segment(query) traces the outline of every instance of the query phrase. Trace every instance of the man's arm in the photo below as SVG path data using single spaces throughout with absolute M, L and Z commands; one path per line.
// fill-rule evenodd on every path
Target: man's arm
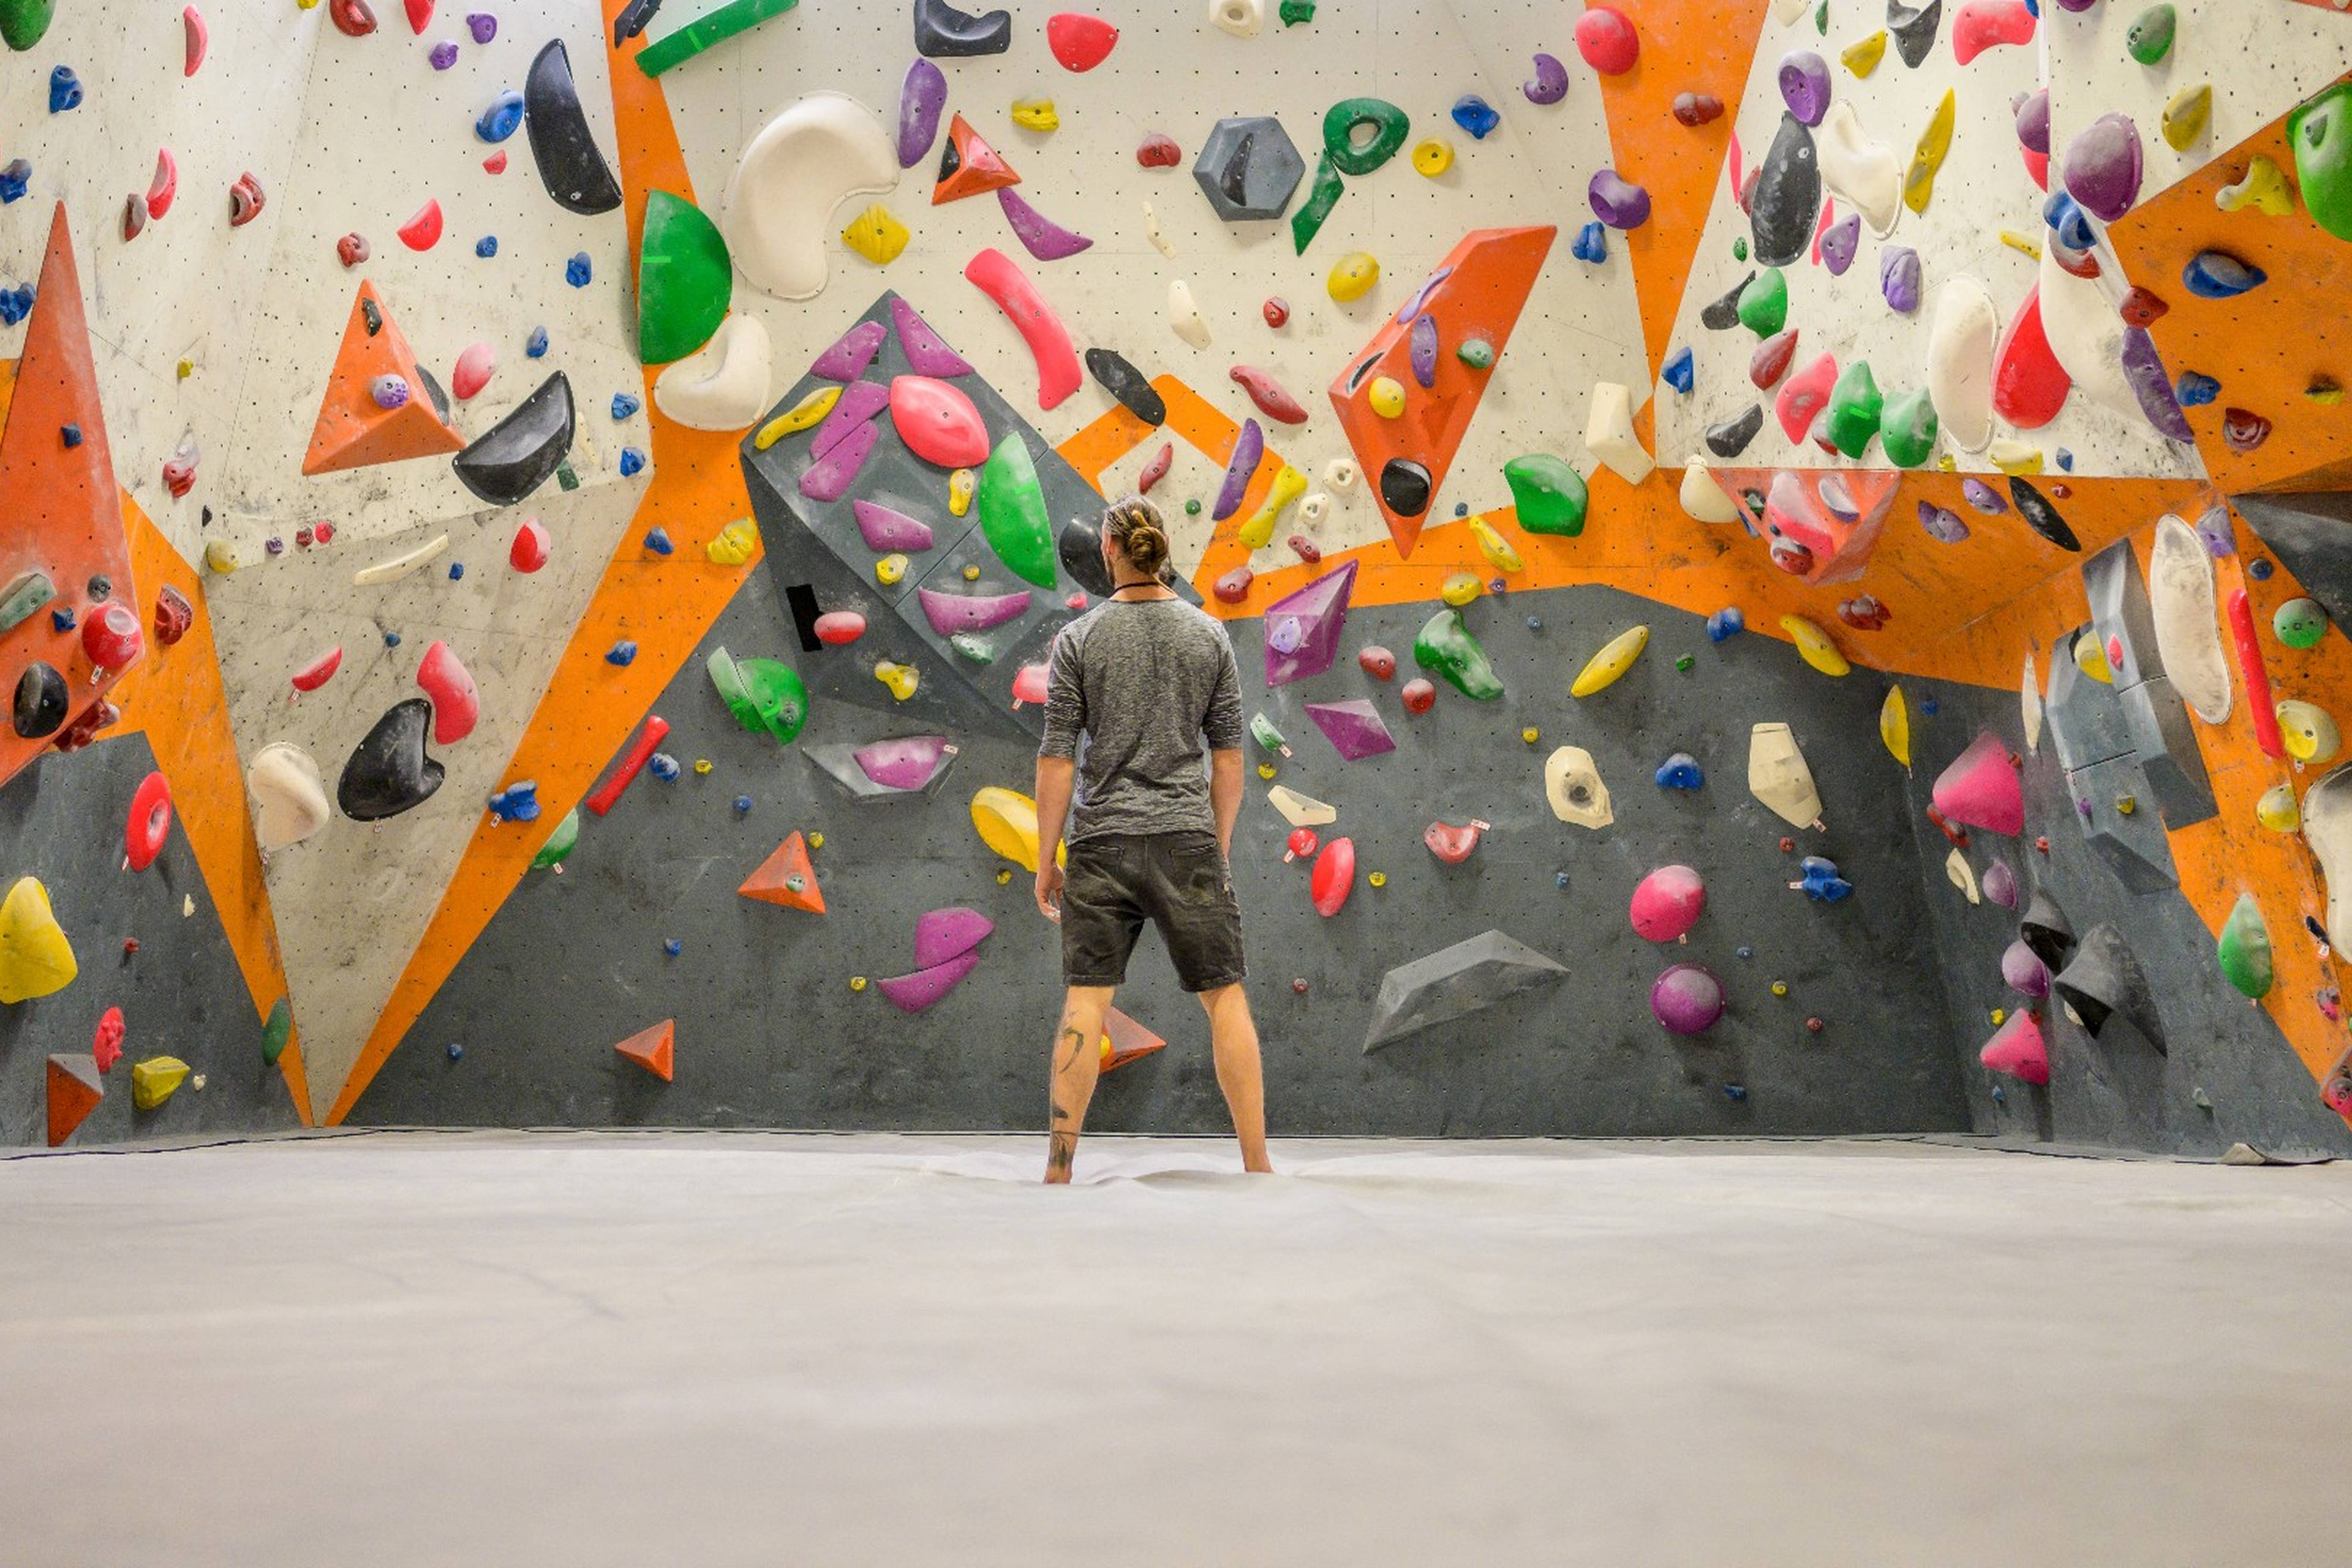
M 1048 699 L 1045 710 L 1045 731 L 1037 757 L 1034 794 L 1037 802 L 1040 852 L 1034 895 L 1042 913 L 1058 922 L 1063 874 L 1058 859 L 1074 793 L 1076 755 L 1087 717 L 1079 656 L 1070 640 L 1072 626 L 1057 636 L 1049 655 Z
M 1210 795 L 1220 847 L 1230 859 L 1231 838 L 1243 800 L 1244 778 L 1242 748 L 1245 732 L 1242 720 L 1237 666 L 1229 643 L 1221 637 L 1220 668 L 1202 729 L 1211 753 Z
M 1034 793 L 1038 806 L 1039 858 L 1035 894 L 1039 909 L 1051 920 L 1059 921 L 1059 901 L 1064 875 L 1058 860 L 1074 786 L 1075 764 L 1070 758 L 1043 755 L 1037 758 Z M 1234 790 L 1237 807 L 1239 786 L 1239 755 L 1235 753 Z
M 1210 796 L 1221 849 L 1229 859 L 1232 836 L 1244 798 L 1244 757 L 1240 749 L 1213 751 L 1211 758 Z

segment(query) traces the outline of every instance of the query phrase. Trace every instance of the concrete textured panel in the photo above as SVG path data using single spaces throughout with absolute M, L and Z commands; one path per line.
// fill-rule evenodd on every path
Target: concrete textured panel
M 2128 727 L 2113 686 L 2083 674 L 2071 657 L 2071 645 L 2063 639 L 2053 652 L 2044 704 L 2045 724 L 2051 749 L 2061 769 L 2072 771 L 2130 753 L 2134 749 Z
M 2168 826 L 2175 831 L 2216 816 L 2218 811 L 2195 730 L 2185 706 L 2168 679 L 2158 676 L 2120 692 L 2119 698 L 2137 762 Z

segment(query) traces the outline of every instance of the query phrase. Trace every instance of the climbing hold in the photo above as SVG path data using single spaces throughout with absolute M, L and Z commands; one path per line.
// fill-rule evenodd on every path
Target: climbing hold
M 415 676 L 416 683 L 432 699 L 434 724 L 433 738 L 435 744 L 450 745 L 469 735 L 479 720 L 480 701 L 474 679 L 443 641 L 436 640 L 427 647 Z
M 912 168 L 926 155 L 937 138 L 940 117 L 948 95 L 944 74 L 929 59 L 919 56 L 910 65 L 901 82 L 897 121 L 896 151 L 901 168 Z
M 829 215 L 849 196 L 888 191 L 899 177 L 896 151 L 872 114 L 853 99 L 820 91 L 807 95 L 781 112 L 751 140 L 730 175 L 722 205 L 721 227 L 734 265 L 755 286 L 787 301 L 812 298 L 823 289 L 829 271 L 824 240 Z
M 431 703 L 418 697 L 396 703 L 379 719 L 349 757 L 339 781 L 336 800 L 343 815 L 358 821 L 379 821 L 413 809 L 436 792 L 446 778 L 442 763 L 427 755 L 425 749 Z
M 554 373 L 510 413 L 457 455 L 452 467 L 462 483 L 479 499 L 494 506 L 516 505 L 553 474 L 571 449 L 574 428 L 574 407 L 568 380 L 562 371 Z
M 46 1081 L 47 1137 L 49 1147 L 60 1146 L 103 1099 L 102 1075 L 90 1053 L 54 1054 L 47 1058 Z
M 2239 297 L 2268 281 L 2265 272 L 2225 252 L 2209 249 L 2198 253 L 2184 269 L 2182 276 L 2185 287 L 2200 298 L 2219 300 Z
M 2011 837 L 2022 831 L 2024 805 L 2021 782 L 2005 742 L 1990 732 L 1983 733 L 1937 777 L 1932 794 L 1936 808 L 1951 822 Z
M 1809 128 L 1819 126 L 1828 110 L 1832 93 L 1827 62 L 1814 51 L 1800 50 L 1784 55 L 1779 64 L 1777 73 L 1779 89 L 1790 113 Z
M 1451 144 L 1441 139 L 1432 138 L 1417 143 L 1410 155 L 1415 170 L 1425 177 L 1435 178 L 1446 173 L 1453 165 L 1454 156 Z
M 1482 141 L 1500 124 L 1500 114 L 1475 93 L 1462 95 L 1450 109 L 1450 118 L 1475 140 Z M 1414 159 L 1417 169 L 1422 163 L 1417 149 Z M 1451 148 L 1446 150 L 1445 162 L 1451 163 Z M 1432 172 L 1423 168 L 1423 174 Z
M 296 691 L 305 693 L 320 689 L 338 671 L 343 654 L 342 647 L 339 644 L 332 646 L 293 672 L 289 681 Z
M 1801 879 L 1789 884 L 1791 890 L 1803 890 L 1811 900 L 1819 902 L 1837 902 L 1852 895 L 1852 884 L 1843 879 L 1834 862 L 1823 857 L 1807 856 L 1800 863 Z M 1955 849 L 1954 858 L 1961 873 L 1968 872 L 1967 863 Z M 1964 887 L 1971 903 L 1978 902 L 1972 880 Z
M 0 1004 L 13 1004 L 54 994 L 70 984 L 78 974 L 78 963 L 66 933 L 54 916 L 44 883 L 28 875 L 18 879 L 0 902 Z
M 431 249 L 440 240 L 444 226 L 443 214 L 437 200 L 429 199 L 407 222 L 400 226 L 396 232 L 403 243 L 412 249 L 420 252 Z
M 1347 762 L 1394 750 L 1396 743 L 1376 709 L 1369 701 L 1359 699 L 1334 702 L 1304 704 L 1305 712 Z
M 2286 699 L 2276 703 L 2274 712 L 2287 756 L 2299 763 L 2311 764 L 2324 763 L 2333 758 L 2342 744 L 2339 730 L 2332 717 L 2314 703 Z
M 2027 0 L 1964 0 L 1956 17 L 1952 38 L 1955 58 L 1965 67 L 1985 50 L 1998 46 L 2023 44 L 2033 37 L 2037 24 L 2036 12 Z
M 1589 752 L 1578 747 L 1560 747 L 1548 756 L 1543 773 L 1547 804 L 1558 819 L 1595 830 L 1614 821 L 1610 795 Z
M 1469 631 L 1459 609 L 1447 608 L 1432 616 L 1416 634 L 1413 647 L 1414 661 L 1420 668 L 1442 676 L 1465 696 L 1476 700 L 1494 700 L 1504 695 L 1504 685 L 1481 645 Z M 1345 569 L 1352 575 L 1353 561 Z
M 247 773 L 247 789 L 257 805 L 256 834 L 259 847 L 266 853 L 288 847 L 313 835 L 330 820 L 331 815 L 318 766 L 309 755 L 289 742 L 274 742 L 257 752 Z
M 1826 406 L 1825 427 L 1831 444 L 1847 458 L 1860 458 L 1877 434 L 1885 404 L 1867 362 L 1857 362 L 1839 374 Z
M 2178 21 L 2175 6 L 2168 3 L 2152 5 L 2133 21 L 2126 36 L 2126 50 L 2134 60 L 2144 66 L 2156 66 L 2163 61 L 2173 47 Z
M 1737 292 L 1734 320 L 1762 340 L 1781 332 L 1786 323 L 1789 298 L 1785 277 L 1777 268 L 1769 268 L 1751 277 Z
M 1677 122 L 1687 128 L 1696 129 L 1712 122 L 1722 116 L 1725 107 L 1721 100 L 1715 95 L 1685 92 L 1677 95 L 1672 101 L 1671 111 Z
M 1703 787 L 1705 781 L 1703 771 L 1696 759 L 1686 752 L 1677 752 L 1670 755 L 1654 773 L 1654 781 L 1658 787 L 1685 790 L 1694 790 Z
M 1725 1010 L 1725 995 L 1719 980 L 1703 965 L 1682 963 L 1666 969 L 1654 984 L 1650 995 L 1651 1010 L 1661 1026 L 1677 1036 L 1693 1036 L 1706 1032 L 1720 1019 Z
M 1862 38 L 1841 52 L 1840 60 L 1856 78 L 1866 79 L 1872 75 L 1882 61 L 1887 47 L 1889 35 L 1884 28 Z
M 1588 201 L 1596 216 L 1606 226 L 1624 232 L 1638 228 L 1649 220 L 1652 205 L 1647 190 L 1622 178 L 1615 170 L 1603 168 L 1593 175 L 1588 184 Z M 1600 255 L 1583 258 L 1591 260 L 1601 259 L 1606 250 Z
M 2062 175 L 2067 194 L 2103 223 L 2114 223 L 2136 203 L 2143 177 L 2143 153 L 2138 130 L 2129 116 L 2113 112 L 2100 117 L 2077 135 L 2065 153 Z
M 1039 379 L 1038 401 L 1041 408 L 1052 409 L 1078 389 L 1080 375 L 1077 357 L 1067 329 L 1013 261 L 992 247 L 981 250 L 966 266 L 963 275 L 1003 310 L 1021 334 L 1036 364 Z
M 1594 695 L 1618 681 L 1630 670 L 1646 647 L 1650 629 L 1645 626 L 1636 626 L 1616 636 L 1590 659 L 1571 684 L 1570 695 L 1580 699 Z
M 2257 1002 L 2270 992 L 2275 981 L 2272 940 L 2260 910 L 2251 893 L 2242 893 L 2227 918 L 2217 942 L 2217 958 L 2223 975 L 2242 994 Z
M 1822 805 L 1810 768 L 1787 723 L 1759 723 L 1752 728 L 1748 778 L 1750 794 L 1794 827 L 1821 827 Z
M 1410 121 L 1404 110 L 1392 103 L 1376 98 L 1361 97 L 1339 100 L 1327 111 L 1323 121 L 1323 151 L 1339 174 L 1353 177 L 1369 175 L 1389 162 L 1403 145 L 1410 132 Z M 1359 132 L 1370 132 L 1360 141 Z
M 83 100 L 84 91 L 79 79 L 71 68 L 62 64 L 54 68 L 49 78 L 47 101 L 48 112 L 54 115 L 78 108 Z
M 1355 848 L 1351 839 L 1341 836 L 1327 842 L 1318 855 L 1310 877 L 1310 900 L 1318 915 L 1328 919 L 1339 913 L 1353 888 L 1356 867 Z
M 662 189 L 648 192 L 645 209 L 637 275 L 637 331 L 640 358 L 647 364 L 664 363 L 694 353 L 709 341 L 727 315 L 731 298 L 732 267 L 726 241 L 714 223 L 695 205 Z
M 1059 129 L 1060 122 L 1055 107 L 1051 99 L 1018 99 L 1011 105 L 1010 117 L 1015 124 L 1029 130 L 1047 134 Z
M 1213 26 L 1235 37 L 1246 38 L 1255 37 L 1262 28 L 1264 21 L 1264 0 L 1209 0 L 1209 18 Z M 1307 15 L 1312 16 L 1311 5 Z
M 1791 614 L 1781 616 L 1780 624 L 1806 664 L 1823 674 L 1833 677 L 1843 677 L 1850 673 L 1851 666 L 1835 644 L 1821 627 L 1807 618 Z
M 157 1057 L 140 1061 L 132 1067 L 133 1102 L 140 1111 L 152 1111 L 161 1108 L 188 1078 L 192 1070 L 185 1062 L 172 1057 Z
M 2287 139 L 2294 153 L 2296 174 L 2305 209 L 2319 226 L 2339 239 L 2352 240 L 2352 82 L 2338 80 L 2287 116 Z
M 1464 863 L 1475 849 L 1483 833 L 1493 826 L 1483 819 L 1473 818 L 1465 826 L 1455 826 L 1441 821 L 1433 822 L 1425 829 L 1423 837 L 1424 845 L 1436 858 L 1444 864 L 1456 865 Z M 1373 886 L 1384 885 L 1384 877 Z
M 2181 88 L 2168 100 L 2160 119 L 2160 132 L 2167 144 L 2176 152 L 2185 153 L 2205 135 L 2210 124 L 2212 110 L 2212 89 L 2210 83 L 2202 82 Z M 2290 141 L 2295 138 L 2290 129 Z
M 1585 435 L 1586 448 L 1628 484 L 1639 485 L 1654 470 L 1655 463 L 1642 445 L 1633 425 L 1632 390 L 1622 383 L 1600 382 L 1593 384 Z
M 975 16 L 956 9 L 942 0 L 914 0 L 912 15 L 915 48 L 927 58 L 968 58 L 1006 52 L 1011 40 L 1011 19 L 1009 12 L 1000 9 Z
M 2314 599 L 2299 597 L 2283 603 L 2273 614 L 2273 630 L 2280 642 L 2288 647 L 2302 650 L 2315 647 L 2324 637 L 2329 623 L 2326 613 Z
M 1938 418 L 1962 452 L 1982 451 L 1992 440 L 1992 372 L 2000 324 L 1989 294 L 1973 279 L 1960 278 L 1948 280 L 1940 290 L 1930 329 L 1927 359 L 1928 390 Z
M 1778 132 L 1758 170 L 1748 209 L 1755 259 L 1768 268 L 1791 264 L 1808 252 L 1822 203 L 1822 174 L 1812 132 L 1792 114 L 1783 112 Z
M 2225 443 L 2231 450 L 2242 454 L 2250 453 L 2262 446 L 2273 432 L 2273 423 L 2267 417 L 2242 408 L 2231 407 L 2225 410 L 2223 435 Z
M 1555 57 L 1546 52 L 1537 52 L 1533 57 L 1534 77 L 1523 84 L 1522 92 L 1528 101 L 1540 106 L 1548 106 L 1561 101 L 1569 90 L 1569 77 L 1564 64 Z
M 1378 261 L 1368 253 L 1359 251 L 1346 254 L 1335 261 L 1327 277 L 1327 291 L 1335 301 L 1345 303 L 1360 298 L 1378 283 L 1380 269 Z
M 1049 50 L 1063 68 L 1075 73 L 1085 73 L 1103 63 L 1118 39 L 1119 29 L 1099 17 L 1083 14 L 1059 13 L 1048 18 L 1045 30 Z
M 1608 5 L 1591 5 L 1578 16 L 1574 30 L 1578 50 L 1589 66 L 1603 76 L 1620 76 L 1631 70 L 1638 60 L 1641 42 L 1633 22 L 1622 12 Z
M 1686 865 L 1672 864 L 1657 868 L 1644 877 L 1633 894 L 1629 913 L 1633 931 L 1643 939 L 1654 942 L 1680 942 L 1698 921 L 1706 907 L 1706 889 L 1698 873 Z
M 486 342 L 476 342 L 462 352 L 451 373 L 450 391 L 460 401 L 469 400 L 485 387 L 496 370 L 495 350 Z
M 2045 1039 L 2033 1012 L 2021 1008 L 2011 1016 L 1980 1049 L 1979 1061 L 1985 1068 L 2036 1086 L 2047 1085 L 2051 1075 Z
M 2216 205 L 2225 213 L 2252 209 L 2266 216 L 2287 216 L 2295 209 L 2295 195 L 2278 165 L 2267 157 L 2256 153 L 2251 160 L 2245 175 L 2241 180 L 2216 192 Z
M 740 313 L 727 317 L 710 341 L 698 351 L 668 365 L 657 375 L 654 390 L 655 405 L 671 420 L 692 428 L 706 430 L 739 430 L 751 425 L 767 405 L 772 366 L 772 344 L 766 329 L 757 314 Z

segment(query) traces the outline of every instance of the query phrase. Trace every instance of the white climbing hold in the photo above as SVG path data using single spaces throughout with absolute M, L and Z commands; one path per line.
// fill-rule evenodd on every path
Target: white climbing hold
M 2179 516 L 2166 513 L 2158 522 L 2150 555 L 2148 587 L 2156 637 L 2165 673 L 2182 700 L 2207 724 L 2219 726 L 2229 719 L 2233 704 L 2233 688 L 2219 627 L 2212 559 L 2193 529 Z
M 1180 340 L 1197 349 L 1205 349 L 1210 343 L 1210 330 L 1185 279 L 1171 279 L 1169 287 L 1168 310 L 1170 326 Z
M 1324 484 L 1329 490 L 1343 494 L 1352 491 L 1360 479 L 1360 468 L 1354 459 L 1347 458 L 1337 458 L 1328 461 L 1324 468 Z
M 1562 821 L 1595 830 L 1614 822 L 1611 795 L 1590 752 L 1580 747 L 1561 747 L 1553 752 L 1547 760 L 1542 773 L 1547 801 L 1555 816 Z
M 1947 437 L 1958 451 L 1972 453 L 1985 451 L 1992 438 L 1991 372 L 2000 321 L 1990 294 L 1974 279 L 1960 277 L 1947 281 L 1939 291 L 1928 336 L 1925 370 L 1929 395 Z
M 446 550 L 449 543 L 449 536 L 445 533 L 396 557 L 362 569 L 352 574 L 352 584 L 357 586 L 372 586 L 396 581 L 414 574 Z
M 1337 810 L 1329 805 L 1300 794 L 1285 785 L 1275 785 L 1268 791 L 1268 802 L 1293 827 L 1323 826 L 1336 820 Z
M 1947 876 L 1953 885 L 1962 891 L 1969 905 L 1980 905 L 1981 895 L 1976 876 L 1964 853 L 1956 847 L 1950 851 L 1946 863 Z
M 2039 292 L 2042 323 L 2053 357 L 2072 379 L 2077 391 L 2126 417 L 2137 430 L 2147 426 L 2143 406 L 2124 373 L 2122 358 L 2126 324 L 2096 279 L 2078 278 L 2058 265 L 2053 247 L 2045 246 L 2039 268 Z
M 1333 504 L 1331 495 L 1320 490 L 1308 493 L 1296 506 L 1294 515 L 1303 524 L 1310 528 L 1319 527 L 1328 516 Z
M 1741 512 L 1738 503 L 1714 478 L 1703 458 L 1694 456 L 1686 462 L 1680 486 L 1679 500 L 1683 510 L 1696 521 L 1711 524 L 1727 524 L 1740 521 Z
M 2317 860 L 2326 887 L 2325 929 L 2339 937 L 2347 928 L 2347 915 L 2352 915 L 2352 764 L 2327 773 L 2306 790 L 2302 805 L 2302 830 Z
M 656 378 L 652 397 L 661 413 L 682 426 L 707 431 L 736 431 L 751 426 L 768 407 L 772 366 L 771 337 L 757 314 L 740 312 L 728 316 L 709 342 L 693 355 L 667 365 Z
M 1176 257 L 1175 249 L 1163 234 L 1158 223 L 1155 211 L 1151 204 L 1148 201 L 1142 204 L 1145 231 L 1148 239 L 1163 257 L 1172 259 Z
M 1265 25 L 1265 8 L 1263 0 L 1209 0 L 1208 17 L 1211 25 L 1235 37 L 1246 38 L 1255 37 Z
M 1773 12 L 1775 20 L 1784 25 L 1795 22 L 1814 8 L 1815 0 L 1774 0 Z
M 330 820 L 331 811 L 319 766 L 311 757 L 289 742 L 278 742 L 263 747 L 247 770 L 247 790 L 257 810 L 255 827 L 258 847 L 266 852 L 291 846 L 319 831 Z
M 1603 382 L 1593 384 L 1584 443 L 1592 455 L 1629 484 L 1639 485 L 1655 469 L 1655 462 L 1641 444 L 1633 426 L 1633 401 L 1630 388 L 1620 383 Z
M 2021 713 L 2028 752 L 2037 752 L 2043 725 L 2044 709 L 2039 677 L 2033 655 L 2030 651 L 2025 655 L 2021 690 Z
M 1748 766 L 1748 784 L 1751 795 L 1793 826 L 1820 828 L 1822 806 L 1810 767 L 1786 722 L 1770 722 L 1753 725 Z
M 811 299 L 824 289 L 827 276 L 826 237 L 835 231 L 830 215 L 851 196 L 887 192 L 897 184 L 900 170 L 894 148 L 877 118 L 857 101 L 839 93 L 810 93 L 777 115 L 748 144 L 730 176 L 724 197 L 721 226 L 735 265 L 754 286 L 787 301 Z
M 1832 104 L 1815 137 L 1821 178 L 1826 187 L 1858 211 L 1874 237 L 1883 239 L 1894 233 L 1902 210 L 1903 163 L 1889 144 L 1868 136 L 1852 105 L 1842 98 Z

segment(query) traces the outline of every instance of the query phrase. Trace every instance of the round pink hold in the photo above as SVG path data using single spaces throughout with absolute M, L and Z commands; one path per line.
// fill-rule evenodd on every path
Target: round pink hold
M 1633 22 L 1621 12 L 1612 6 L 1602 5 L 1588 8 L 1578 19 L 1574 27 L 1577 46 L 1582 58 L 1593 69 L 1606 76 L 1619 76 L 1632 69 L 1639 58 L 1639 39 Z
M 930 377 L 902 375 L 891 381 L 889 405 L 894 426 L 908 447 L 927 462 L 950 469 L 978 467 L 989 458 L 991 448 L 985 426 L 971 398 L 949 383 Z
M 1674 942 L 1690 931 L 1704 911 L 1706 898 L 1703 882 L 1697 871 L 1683 864 L 1671 864 L 1654 870 L 1637 886 L 1631 901 L 1630 915 L 1634 931 L 1650 942 Z
M 1653 1013 L 1662 1026 L 1674 1034 L 1687 1036 L 1699 1034 L 1715 1025 L 1726 1009 L 1721 982 L 1702 965 L 1684 963 L 1665 969 L 1654 984 L 1650 1000 Z
M 496 366 L 495 350 L 488 342 L 477 342 L 468 346 L 459 356 L 451 373 L 451 393 L 460 401 L 469 400 L 484 389 L 493 375 Z

